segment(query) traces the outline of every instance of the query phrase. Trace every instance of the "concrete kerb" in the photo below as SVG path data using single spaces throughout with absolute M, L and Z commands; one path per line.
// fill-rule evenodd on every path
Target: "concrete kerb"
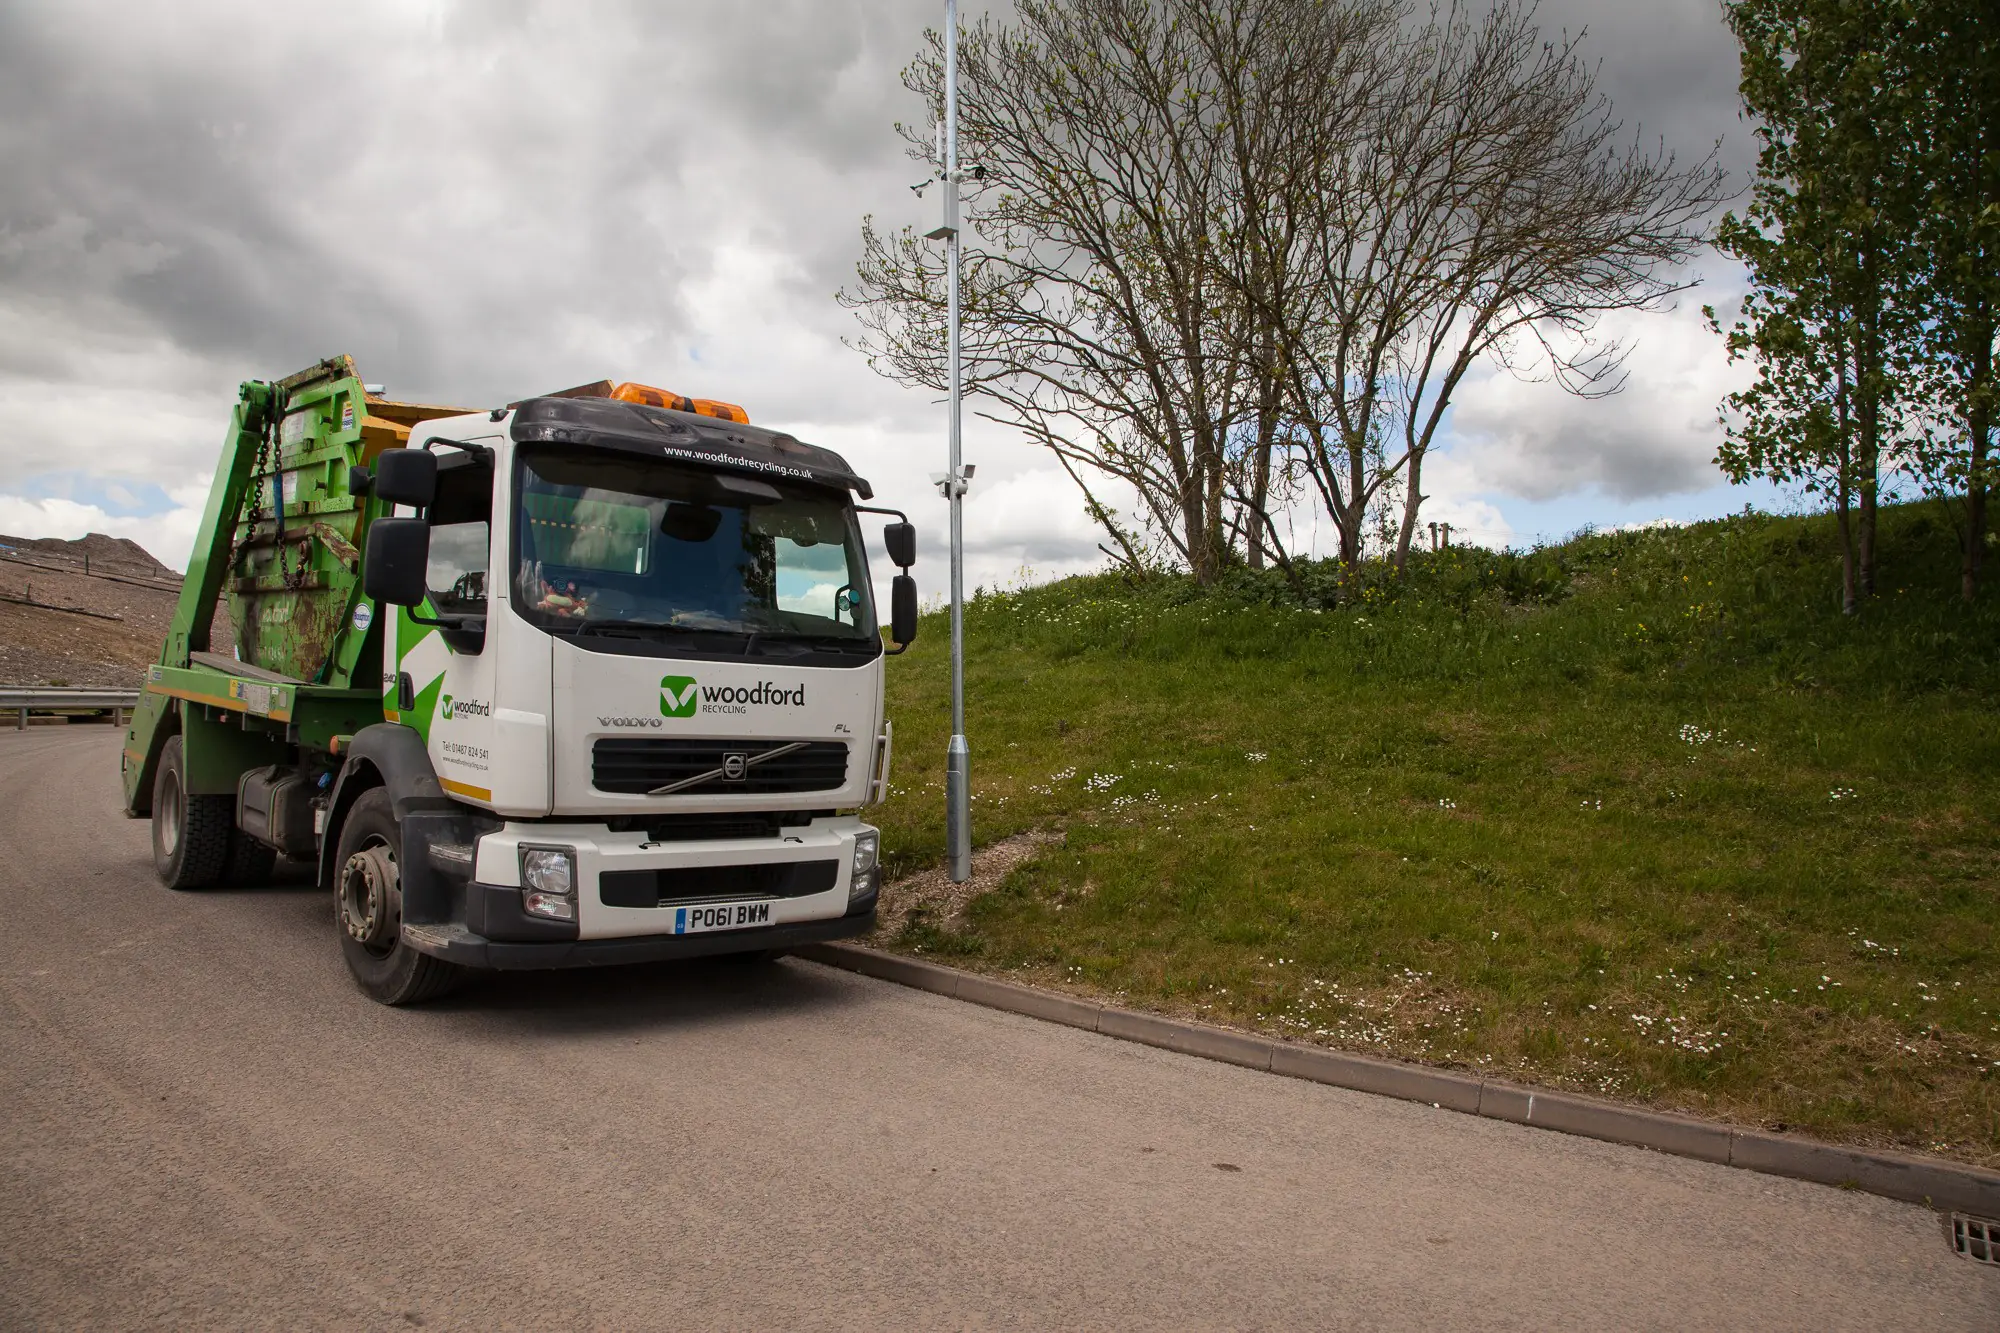
M 989 1007 L 1182 1053 L 1334 1086 L 1433 1105 L 1440 1108 L 1928 1205 L 2000 1218 L 2000 1172 L 1931 1159 L 1857 1149 L 1729 1126 L 1466 1074 L 1297 1044 L 1106 1005 L 846 943 L 823 943 L 795 950 L 797 957 Z

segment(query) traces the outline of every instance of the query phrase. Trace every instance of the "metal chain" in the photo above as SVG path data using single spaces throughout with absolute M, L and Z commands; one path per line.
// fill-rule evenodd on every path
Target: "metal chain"
M 295 592 L 303 588 L 309 575 L 310 536 L 302 539 L 295 568 L 291 562 L 293 553 L 284 533 L 284 505 L 281 431 L 284 405 L 282 394 L 274 388 L 271 405 L 266 416 L 266 428 L 261 437 L 257 471 L 262 472 L 267 465 L 271 470 L 272 501 L 275 526 L 274 537 L 282 587 Z M 261 487 L 257 507 L 261 511 Z
M 267 427 L 264 439 L 264 449 L 269 451 L 273 497 L 275 553 L 281 577 L 281 586 L 290 589 L 294 586 L 292 574 L 287 558 L 289 549 L 284 537 L 284 503 L 281 441 L 282 416 L 276 409 L 276 399 L 274 394 L 273 409 L 267 418 Z
M 310 536 L 301 540 L 296 567 L 292 565 L 291 544 L 284 540 L 282 452 L 280 440 L 283 400 L 274 386 L 272 398 L 265 412 L 257 453 L 251 472 L 250 490 L 243 521 L 247 530 L 243 541 L 234 544 L 224 568 L 231 570 L 265 517 L 265 497 L 260 478 L 269 470 L 273 493 L 272 516 L 275 522 L 274 542 L 283 587 L 294 592 L 303 588 L 309 576 Z
M 256 526 L 262 519 L 262 491 L 256 480 L 266 467 L 271 445 L 269 414 L 267 408 L 266 419 L 260 434 L 259 449 L 251 470 L 250 491 L 243 520 L 246 530 L 242 539 L 238 541 L 232 531 L 232 548 L 224 567 L 226 571 L 234 572 L 237 559 L 244 553 L 250 540 L 254 539 Z

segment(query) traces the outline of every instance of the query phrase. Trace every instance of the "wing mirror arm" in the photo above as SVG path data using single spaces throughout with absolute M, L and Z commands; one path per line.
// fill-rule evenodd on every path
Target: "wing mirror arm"
M 884 544 L 892 561 L 906 573 L 915 562 L 916 554 L 916 536 L 914 527 L 902 511 L 891 508 L 868 506 L 855 506 L 856 511 L 894 516 L 900 521 L 886 526 L 883 533 Z

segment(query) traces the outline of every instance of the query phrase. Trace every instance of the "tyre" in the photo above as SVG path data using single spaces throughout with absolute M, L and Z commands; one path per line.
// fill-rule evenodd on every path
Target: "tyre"
M 388 1005 L 416 1004 L 443 994 L 463 980 L 464 969 L 409 948 L 401 939 L 399 878 L 400 831 L 387 790 L 377 787 L 364 793 L 349 811 L 340 833 L 335 862 L 335 918 L 344 957 L 358 985 L 373 999 Z
M 166 886 L 180 891 L 214 885 L 228 861 L 233 824 L 233 799 L 227 795 L 196 795 L 188 793 L 183 738 L 175 734 L 164 743 L 155 778 L 152 806 L 153 849 L 156 872 Z
M 226 862 L 218 882 L 225 885 L 240 887 L 260 887 L 270 885 L 277 860 L 277 851 L 238 829 L 232 829 Z

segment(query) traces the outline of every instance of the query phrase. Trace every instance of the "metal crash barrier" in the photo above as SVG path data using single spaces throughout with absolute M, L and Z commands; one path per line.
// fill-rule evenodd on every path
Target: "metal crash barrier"
M 123 727 L 138 702 L 138 689 L 120 689 L 49 687 L 0 687 L 0 716 L 12 711 L 17 717 L 17 730 L 28 729 L 30 713 L 75 715 L 82 713 L 109 713 L 115 726 Z

